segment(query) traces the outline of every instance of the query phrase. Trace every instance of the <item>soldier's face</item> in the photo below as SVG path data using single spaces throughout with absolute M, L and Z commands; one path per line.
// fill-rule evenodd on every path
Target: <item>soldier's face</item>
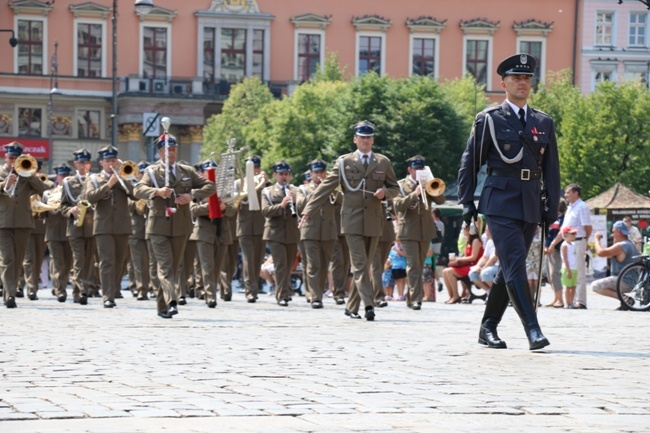
M 176 160 L 177 152 L 177 147 L 175 146 L 169 146 L 168 149 L 169 159 L 168 163 L 171 165 L 175 164 Z M 165 148 L 163 147 L 158 150 L 160 158 L 164 161 L 166 162 L 165 159 Z
M 15 156 L 11 156 L 7 154 L 5 154 L 5 161 L 7 165 L 10 170 L 13 169 L 14 164 L 17 157 Z
M 275 177 L 277 183 L 282 185 L 285 183 L 290 183 L 291 179 L 291 173 L 287 172 L 274 172 L 274 179 Z
M 521 102 L 525 103 L 530 93 L 532 82 L 532 76 L 528 75 L 508 75 L 503 78 L 501 85 L 506 92 L 507 96 L 510 101 L 516 104 Z
M 325 177 L 326 176 L 326 172 L 324 171 L 310 171 L 311 178 L 316 184 L 320 184 Z
M 74 165 L 78 172 L 82 175 L 84 175 L 89 171 L 92 164 L 91 161 L 74 161 Z
M 370 152 L 374 143 L 374 136 L 366 136 L 354 135 L 354 142 L 356 145 L 358 150 L 364 153 Z

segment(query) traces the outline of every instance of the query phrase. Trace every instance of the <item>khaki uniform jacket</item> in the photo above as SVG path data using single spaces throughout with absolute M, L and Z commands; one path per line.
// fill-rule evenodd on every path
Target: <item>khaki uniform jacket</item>
M 385 200 L 390 200 L 399 194 L 399 186 L 390 160 L 381 154 L 373 153 L 366 170 L 363 166 L 357 151 L 341 156 L 334 165 L 333 169 L 315 192 L 303 211 L 309 218 L 316 217 L 319 208 L 329 199 L 329 195 L 340 183 L 343 194 L 343 201 L 341 213 L 341 226 L 344 234 L 354 234 L 364 236 L 380 236 L 382 232 L 381 218 L 386 216 L 381 202 L 371 194 L 378 189 L 383 188 L 385 195 Z M 365 178 L 365 185 L 357 191 L 349 190 L 343 177 L 352 189 L 358 188 Z
M 393 205 L 398 217 L 398 221 L 397 240 L 403 240 L 422 241 L 430 242 L 436 235 L 436 229 L 431 210 L 434 203 L 441 204 L 445 202 L 445 197 L 443 196 L 433 198 L 425 194 L 430 209 L 425 208 L 423 203 L 421 194 L 415 194 L 415 190 L 417 186 L 408 175 L 406 178 L 399 181 L 400 189 L 400 195 L 393 199 Z
M 144 215 L 140 215 L 136 210 L 136 205 L 137 200 L 129 199 L 129 203 L 128 206 L 130 215 L 131 223 L 131 239 L 146 240 L 146 214 L 148 213 L 148 209 L 146 206 Z
M 243 200 L 240 205 L 237 216 L 236 231 L 237 236 L 261 236 L 264 231 L 265 218 L 260 211 L 249 211 L 248 200 Z M 237 180 L 235 183 L 235 190 L 239 192 L 241 188 L 241 180 Z M 257 191 L 258 199 L 261 209 L 261 199 L 262 187 Z M 264 187 L 271 185 L 269 182 Z
M 126 190 L 119 181 L 111 188 L 106 184 L 111 177 L 107 173 L 103 172 L 99 174 L 91 174 L 86 182 L 87 199 L 95 208 L 93 223 L 93 235 L 108 234 L 131 234 L 132 230 L 131 225 L 130 213 L 128 207 L 128 199 L 133 196 L 133 184 L 127 180 L 123 182 Z
M 337 193 L 331 193 L 335 200 L 327 200 L 320 209 L 316 216 L 307 220 L 300 230 L 300 236 L 301 240 L 336 240 L 338 237 L 338 228 L 336 222 L 336 204 Z M 307 185 L 302 185 L 297 188 L 297 210 L 300 215 L 313 193 L 318 187 L 317 183 L 312 182 Z
M 284 189 L 277 184 L 264 188 L 262 192 L 261 211 L 266 219 L 264 227 L 263 240 L 289 244 L 298 243 L 300 234 L 298 228 L 298 219 L 292 217 L 290 207 L 283 208 L 280 204 L 285 196 Z M 297 189 L 292 185 L 288 185 L 294 193 Z
M 45 242 L 61 242 L 68 241 L 68 238 L 66 234 L 67 228 L 67 218 L 62 215 L 60 206 L 59 209 L 55 211 L 50 211 L 46 213 L 46 223 Z M 43 194 L 43 202 L 50 205 L 53 200 L 52 194 L 56 194 L 61 193 L 61 199 L 63 195 L 62 186 L 59 186 L 54 189 L 50 189 Z
M 37 175 L 33 175 L 29 177 L 23 177 L 19 176 L 15 191 L 15 196 L 10 196 L 0 185 L 0 228 L 34 228 L 34 219 L 32 214 L 30 198 L 32 194 L 37 194 L 42 195 L 44 191 L 48 189 L 47 185 L 39 179 Z M 6 163 L 0 169 L 0 183 L 4 183 L 5 180 L 11 173 Z
M 77 201 L 81 198 L 85 198 L 85 183 L 88 177 L 87 175 L 82 183 L 77 175 L 66 177 L 63 181 L 64 188 L 62 195 L 61 211 L 62 215 L 66 217 L 68 221 L 67 230 L 67 236 L 70 238 L 88 238 L 92 237 L 93 229 L 93 208 L 88 208 L 86 212 L 83 224 L 80 228 L 74 225 L 74 217 L 70 212 L 73 207 L 77 206 Z M 67 183 L 70 194 L 68 194 L 65 186 Z
M 169 202 L 178 209 L 171 217 L 166 218 L 166 204 L 167 200 L 161 197 L 155 196 L 156 189 L 165 187 L 165 164 L 159 163 L 146 169 L 143 177 L 135 187 L 135 198 L 150 200 L 152 204 L 148 214 L 147 229 L 147 235 L 153 234 L 167 236 L 189 236 L 193 228 L 189 204 L 183 205 L 174 205 L 174 196 L 170 197 Z M 170 186 L 177 195 L 188 193 L 196 200 L 201 200 L 208 197 L 216 192 L 216 185 L 207 179 L 203 178 L 190 166 L 176 163 L 176 175 L 170 178 Z M 152 173 L 157 183 L 157 188 L 152 178 Z
M 207 200 L 202 200 L 200 204 L 194 202 L 190 204 L 192 215 L 194 219 L 194 227 L 189 239 L 192 240 L 206 242 L 210 244 L 218 243 L 224 245 L 231 245 L 233 241 L 231 230 L 231 225 L 232 217 L 236 214 L 236 210 L 232 205 L 228 204 L 223 212 L 223 218 L 221 218 L 221 235 L 217 239 L 217 234 L 216 225 L 212 223 L 209 217 L 209 206 Z

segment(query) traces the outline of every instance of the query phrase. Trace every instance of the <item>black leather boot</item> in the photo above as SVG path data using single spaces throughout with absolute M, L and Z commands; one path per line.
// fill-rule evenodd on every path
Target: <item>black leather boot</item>
M 544 337 L 539 326 L 530 291 L 530 288 L 527 280 L 515 280 L 506 284 L 508 294 L 513 305 L 523 325 L 529 341 L 530 350 L 535 350 L 540 349 L 550 344 L 548 340 Z
M 479 334 L 478 343 L 489 348 L 507 348 L 506 342 L 500 339 L 497 333 L 497 327 L 508 305 L 509 299 L 506 287 L 504 283 L 494 283 L 490 291 L 487 301 L 484 315 L 482 321 Z

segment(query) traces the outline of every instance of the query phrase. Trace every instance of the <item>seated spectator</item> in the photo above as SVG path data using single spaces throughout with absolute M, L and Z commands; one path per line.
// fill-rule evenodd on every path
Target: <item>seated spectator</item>
M 595 235 L 595 250 L 598 257 L 602 257 L 611 258 L 611 276 L 593 281 L 591 285 L 593 291 L 599 294 L 613 298 L 618 299 L 616 287 L 618 275 L 623 268 L 630 263 L 634 262 L 633 257 L 640 254 L 633 242 L 628 237 L 630 232 L 627 225 L 623 221 L 619 220 L 614 223 L 612 227 L 613 245 L 609 247 L 605 248 L 601 246 L 600 242 L 603 237 L 603 233 L 597 232 Z M 617 310 L 627 310 L 625 306 L 622 302 L 620 306 Z M 632 286 L 628 285 L 631 291 Z
M 469 276 L 470 280 L 473 284 L 489 293 L 494 279 L 498 270 L 498 258 L 492 237 L 488 226 L 486 226 L 485 233 L 487 239 L 483 254 L 477 263 L 470 268 Z
M 468 239 L 464 254 L 465 255 L 449 261 L 448 266 L 443 271 L 443 278 L 448 291 L 449 299 L 444 303 L 449 304 L 453 304 L 461 302 L 462 298 L 469 298 L 468 288 L 464 290 L 463 297 L 459 296 L 458 291 L 458 280 L 468 276 L 471 267 L 475 265 L 483 254 L 483 245 L 480 234 L 476 225 L 474 230 L 470 231 L 470 227 L 463 222 L 461 235 Z
M 539 227 L 537 227 L 535 233 L 533 240 L 530 246 L 526 260 L 526 269 L 529 286 L 533 300 L 538 287 L 538 281 L 541 276 L 537 274 L 541 269 L 540 262 L 542 255 L 541 246 L 542 240 Z

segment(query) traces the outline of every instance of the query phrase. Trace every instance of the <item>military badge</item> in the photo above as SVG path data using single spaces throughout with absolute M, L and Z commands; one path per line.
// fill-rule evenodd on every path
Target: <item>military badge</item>
M 524 54 L 523 53 L 520 57 L 520 62 L 522 65 L 526 65 L 528 61 L 527 56 Z
M 533 139 L 536 143 L 538 140 L 538 139 L 537 135 L 535 135 L 534 134 Z

